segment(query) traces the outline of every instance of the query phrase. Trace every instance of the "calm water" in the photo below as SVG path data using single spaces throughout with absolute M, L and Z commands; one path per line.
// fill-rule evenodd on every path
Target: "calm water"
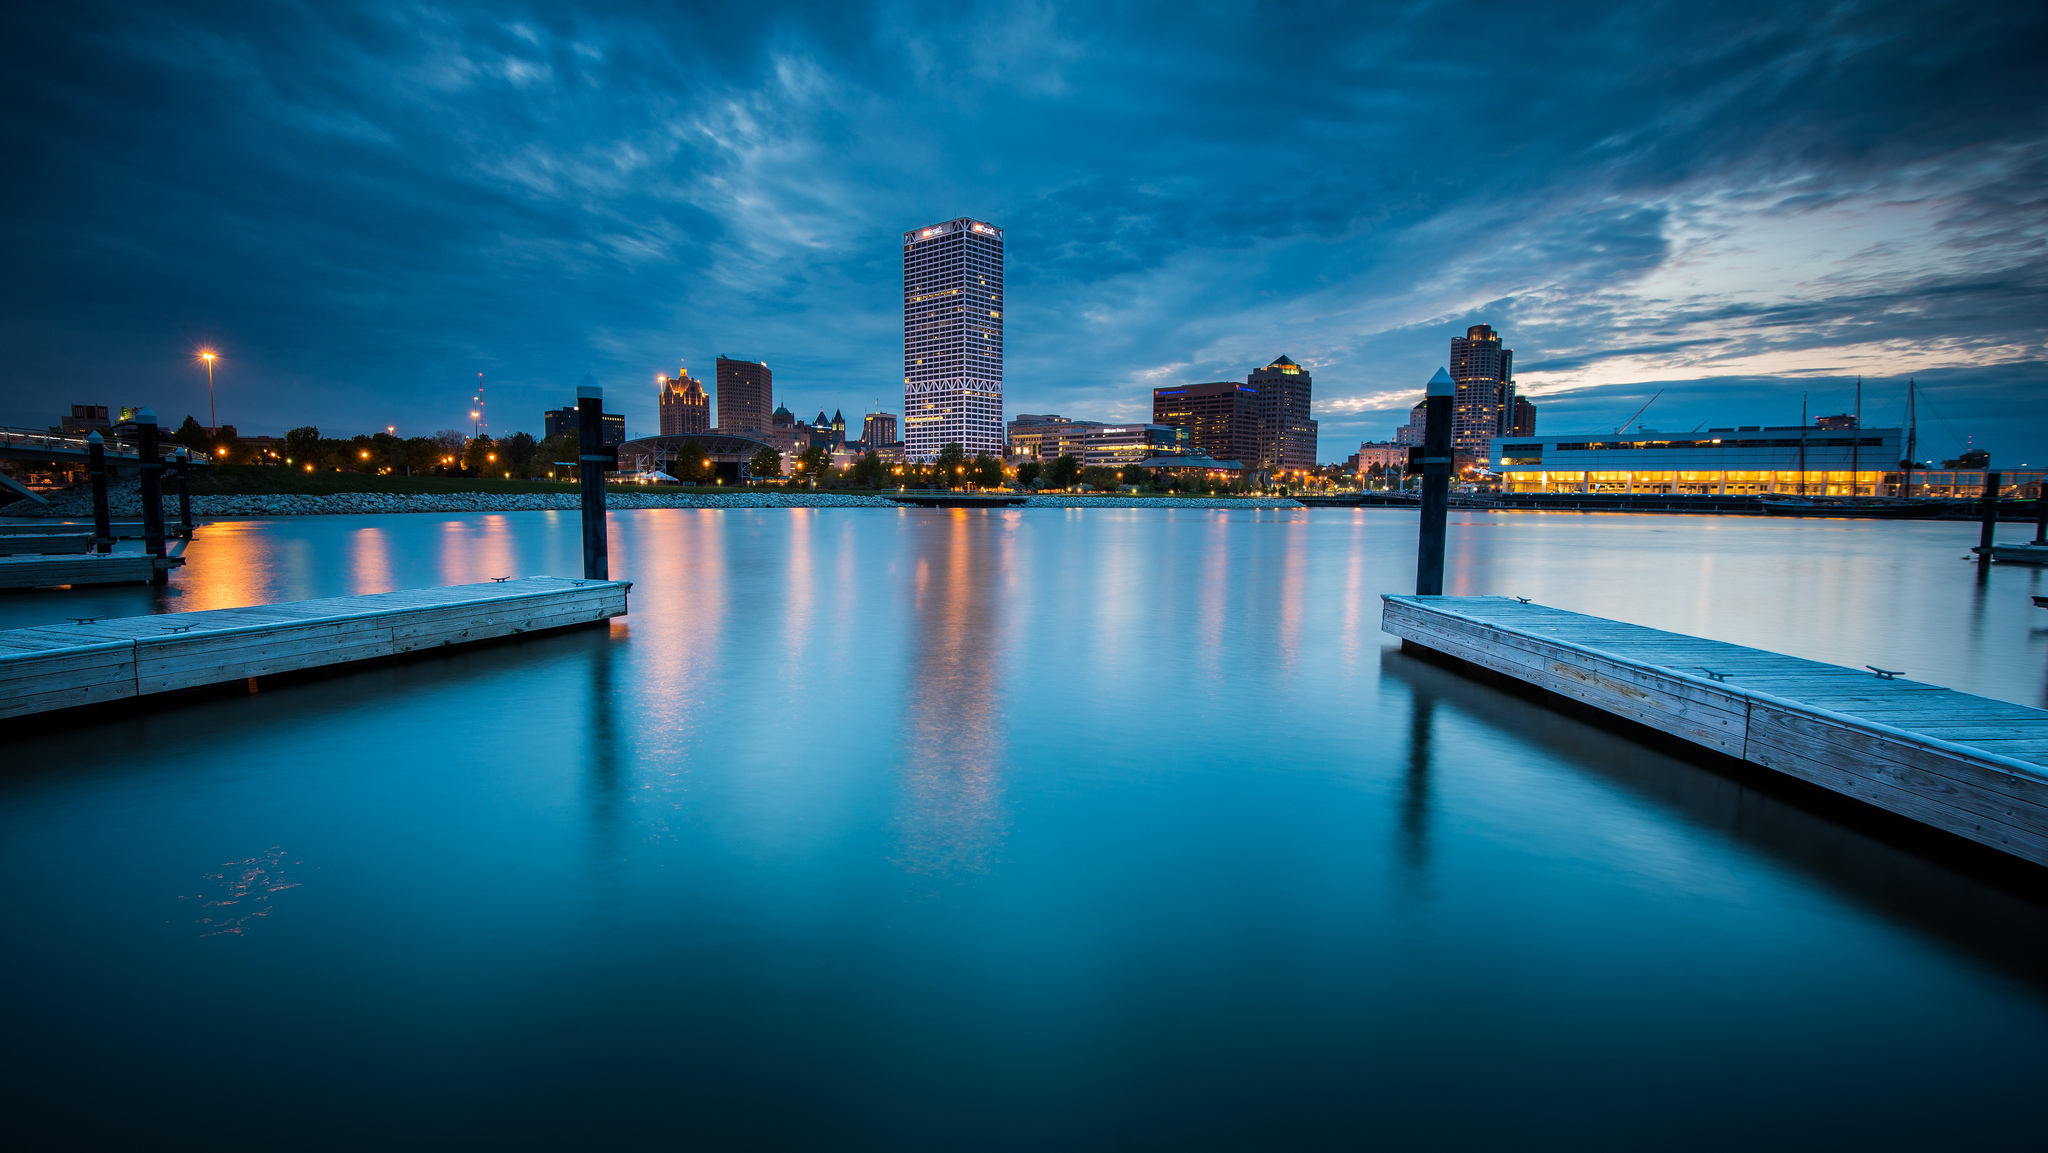
M 635 581 L 631 617 L 611 625 L 102 718 L 0 729 L 7 1128 L 49 1146 L 965 1148 L 1923 1148 L 2002 1140 L 2036 1145 L 2048 1058 L 2048 920 L 2032 874 L 1960 869 L 1946 857 L 1402 656 L 1378 627 L 1379 593 L 1412 586 L 1414 514 L 1399 512 L 680 510 L 613 514 L 613 573 Z M 1451 592 L 1503 594 L 2044 704 L 2048 617 L 2027 602 L 2042 573 L 1964 564 L 1973 526 L 1475 513 L 1453 527 Z M 0 628 L 99 612 L 173 611 L 578 569 L 572 514 L 302 518 L 208 526 L 170 589 L 0 595 Z

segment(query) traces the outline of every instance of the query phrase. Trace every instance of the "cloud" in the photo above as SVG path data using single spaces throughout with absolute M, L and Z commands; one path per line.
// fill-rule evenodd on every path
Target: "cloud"
M 200 340 L 224 346 L 223 398 L 245 427 L 448 425 L 484 371 L 512 428 L 530 425 L 587 371 L 620 383 L 723 352 L 769 358 L 793 408 L 857 409 L 900 394 L 900 231 L 965 213 L 997 220 L 1009 233 L 1008 410 L 1132 419 L 1161 383 L 1234 378 L 1284 352 L 1314 367 L 1327 458 L 1388 433 L 1466 324 L 1492 323 L 1516 349 L 1523 389 L 1559 420 L 1662 386 L 1723 406 L 1717 425 L 1855 377 L 1952 381 L 1969 434 L 2018 449 L 2048 432 L 2021 399 L 2041 392 L 2048 267 L 2048 146 L 2035 79 L 2048 21 L 2030 8 L 1856 3 L 1463 9 L 1427 6 L 760 4 L 730 6 L 358 3 L 219 12 L 204 6 L 114 3 L 11 7 L 0 19 L 10 109 L 4 144 L 26 178 L 5 185 L 6 334 L 22 352 L 0 371 L 0 421 L 39 426 L 70 400 L 195 406 L 204 389 L 186 354 Z M 653 392 L 621 386 L 616 402 L 638 429 L 653 423 Z

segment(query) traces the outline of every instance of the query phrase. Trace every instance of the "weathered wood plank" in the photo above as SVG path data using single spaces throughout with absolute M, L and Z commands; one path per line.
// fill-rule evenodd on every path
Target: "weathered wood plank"
M 1496 598 L 1384 597 L 1383 627 L 1397 636 L 1631 720 L 2042 864 L 2048 859 L 2048 712 L 1907 680 L 1883 680 L 1863 671 Z M 1729 675 L 1713 680 L 1700 666 Z
M 526 578 L 516 581 L 129 618 L 0 632 L 0 717 L 338 664 L 603 620 L 626 612 L 629 583 Z

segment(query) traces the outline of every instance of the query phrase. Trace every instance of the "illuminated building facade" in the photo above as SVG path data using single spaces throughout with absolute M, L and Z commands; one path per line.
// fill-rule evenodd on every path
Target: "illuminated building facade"
M 544 436 L 551 439 L 560 436 L 578 436 L 580 430 L 578 409 L 574 407 L 565 407 L 560 409 L 544 411 Z M 600 421 L 601 443 L 605 446 L 619 445 L 626 440 L 624 415 L 603 413 Z
M 1056 415 L 1021 414 L 1008 424 L 1010 456 L 1052 460 L 1062 455 L 1072 455 L 1081 466 L 1125 467 L 1156 456 L 1181 454 L 1187 451 L 1187 435 L 1181 427 L 1143 423 L 1112 425 L 1099 422 L 1070 420 Z
M 1826 429 L 1818 427 L 1745 427 L 1671 436 L 1642 431 L 1598 437 L 1499 438 L 1492 442 L 1492 470 L 1501 474 L 1503 489 L 1512 492 L 1666 493 L 1728 495 L 1895 496 L 1904 444 L 1902 429 Z M 1920 495 L 1925 473 L 1915 473 L 1915 495 Z
M 687 374 L 686 366 L 680 367 L 677 378 L 658 377 L 660 436 L 707 432 L 711 427 L 710 404 L 700 382 Z
M 1230 380 L 1154 389 L 1153 424 L 1183 428 L 1187 433 L 1188 451 L 1219 460 L 1250 462 L 1258 460 L 1259 436 L 1258 391 L 1251 385 Z
M 1454 454 L 1485 457 L 1492 439 L 1510 433 L 1516 405 L 1512 365 L 1513 351 L 1504 347 L 1500 336 L 1490 326 L 1482 324 L 1469 327 L 1465 337 L 1452 339 L 1448 371 L 1455 384 L 1452 433 Z
M 1284 354 L 1268 365 L 1249 374 L 1246 381 L 1255 391 L 1258 420 L 1257 467 L 1271 474 L 1310 470 L 1315 467 L 1319 424 L 1310 417 L 1312 375 Z
M 948 443 L 959 443 L 970 456 L 981 453 L 1000 456 L 1004 450 L 1003 403 L 1003 319 L 1004 234 L 998 227 L 969 218 L 961 218 L 903 233 L 904 311 L 904 388 L 903 441 L 908 460 L 931 461 Z
M 867 413 L 863 422 L 862 441 L 868 448 L 877 449 L 881 446 L 896 443 L 898 439 L 897 420 L 895 414 L 881 413 Z
M 738 360 L 721 355 L 716 359 L 717 427 L 721 432 L 736 433 L 763 430 L 769 426 L 773 402 L 772 374 L 766 363 Z

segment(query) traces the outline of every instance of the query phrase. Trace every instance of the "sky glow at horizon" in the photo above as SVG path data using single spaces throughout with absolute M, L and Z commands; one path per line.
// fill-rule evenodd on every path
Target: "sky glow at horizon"
M 2048 458 L 2048 103 L 2037 84 L 2048 19 L 2021 6 L 1970 11 L 1926 3 L 1515 6 L 758 5 L 672 11 L 659 5 L 289 5 L 225 14 L 200 4 L 83 4 L 8 11 L 8 152 L 33 179 L 8 184 L 9 299 L 0 424 L 43 427 L 74 403 L 150 404 L 171 421 L 206 411 L 201 346 L 217 349 L 220 419 L 253 433 L 313 422 L 332 434 L 464 428 L 481 371 L 494 431 L 531 430 L 591 372 L 635 434 L 654 431 L 656 375 L 686 363 L 708 385 L 720 353 L 774 364 L 776 399 L 794 411 L 901 412 L 901 233 L 965 215 L 1006 231 L 1006 410 L 1117 422 L 1149 418 L 1150 388 L 1235 378 L 1285 353 L 1313 370 L 1323 461 L 1388 436 L 1468 324 L 1501 330 L 1544 433 L 1610 430 L 1662 388 L 1643 422 L 1654 429 L 1781 423 L 1847 408 L 1861 374 L 1867 423 L 1897 422 L 1908 376 L 1921 382 L 1923 449 L 1937 459 L 1973 443 L 2009 465 Z

